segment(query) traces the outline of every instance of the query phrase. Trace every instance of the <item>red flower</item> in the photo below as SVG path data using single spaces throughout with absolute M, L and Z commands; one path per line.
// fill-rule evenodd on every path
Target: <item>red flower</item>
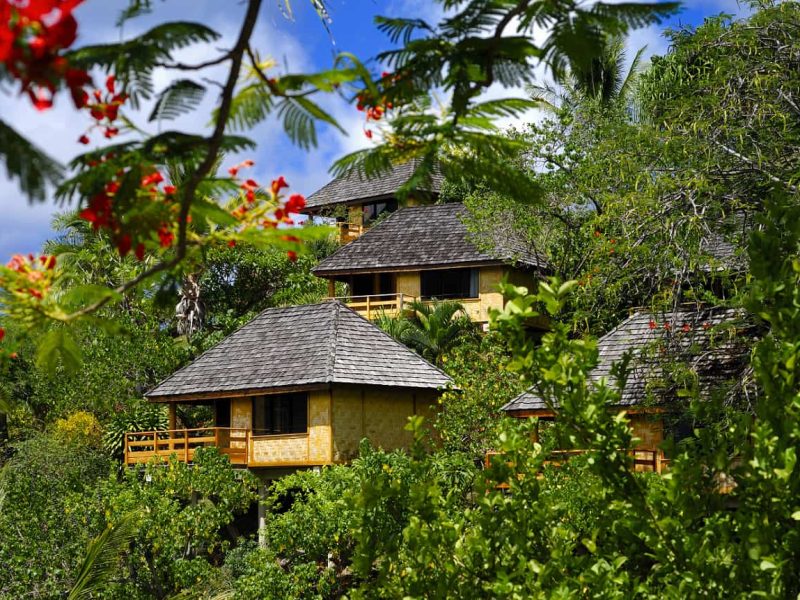
M 144 258 L 145 252 L 145 248 L 144 244 L 140 243 L 138 243 L 134 251 L 136 258 L 141 262 Z
M 0 328 L 0 341 L 1 343 L 5 336 L 6 331 L 2 328 Z
M 296 252 L 291 250 L 287 252 L 287 257 L 290 262 L 296 262 L 298 257 Z
M 43 88 L 39 88 L 36 92 L 29 90 L 29 96 L 36 110 L 43 111 L 53 107 L 53 101 L 52 96 L 47 93 Z
M 293 194 L 285 204 L 284 208 L 287 213 L 297 213 L 305 207 L 306 203 L 305 198 L 300 194 Z
M 289 186 L 284 177 L 285 176 L 281 176 L 277 179 L 272 181 L 271 188 L 272 194 L 277 195 L 280 191 L 280 190 L 284 188 L 288 188 Z
M 691 330 L 691 328 L 689 324 L 688 323 L 684 323 L 682 327 L 682 331 L 685 332 L 690 332 Z
M 117 248 L 120 255 L 124 257 L 129 253 L 131 248 L 132 242 L 130 234 L 125 233 L 121 236 L 117 242 Z
M 6 265 L 8 268 L 17 272 L 22 272 L 26 266 L 27 262 L 24 256 L 20 255 L 14 255 L 11 259 Z
M 227 245 L 231 248 L 235 247 L 236 243 L 236 241 L 234 240 L 229 240 Z
M 594 232 L 594 237 L 599 237 L 601 236 L 601 232 L 596 230 Z
M 255 192 L 252 190 L 247 190 L 246 195 L 246 200 L 251 203 L 255 202 L 256 197 L 255 196 Z
M 255 163 L 254 162 L 254 161 L 250 159 L 245 159 L 241 164 L 242 166 L 247 167 L 253 167 Z
M 228 169 L 228 173 L 233 177 L 236 177 L 238 173 L 238 167 L 234 166 Z
M 104 136 L 108 139 L 110 139 L 114 137 L 119 134 L 119 129 L 114 127 L 107 127 L 104 132 Z
M 373 134 L 372 130 L 368 129 L 365 129 L 364 131 L 365 135 L 368 139 L 372 139 L 373 135 Z
M 168 248 L 173 244 L 174 240 L 174 234 L 170 231 L 166 225 L 163 225 L 159 228 L 158 233 L 160 244 L 162 248 Z
M 106 82 L 106 88 L 110 95 L 111 94 L 115 94 L 115 76 L 112 74 L 107 77 Z
M 671 325 L 668 323 L 664 323 L 664 329 L 667 331 L 671 330 Z
M 704 322 L 703 325 L 702 324 L 704 330 L 707 330 L 711 328 L 711 324 L 708 322 Z
M 88 136 L 84 134 L 78 139 L 79 143 L 86 145 L 90 143 L 90 140 Z
M 242 187 L 247 188 L 254 189 L 258 188 L 258 184 L 255 180 L 251 179 L 248 179 Z
M 39 257 L 40 263 L 48 270 L 53 270 L 56 264 L 56 256 L 46 256 L 44 255 Z
M 151 174 L 142 178 L 141 183 L 141 187 L 148 187 L 163 182 L 164 180 L 163 176 L 157 170 Z
M 164 193 L 168 195 L 170 195 L 174 194 L 177 190 L 176 186 L 171 185 L 167 185 L 165 186 L 164 187 Z
M 650 320 L 649 323 L 649 329 L 652 330 L 656 329 L 657 325 L 657 324 L 654 320 Z

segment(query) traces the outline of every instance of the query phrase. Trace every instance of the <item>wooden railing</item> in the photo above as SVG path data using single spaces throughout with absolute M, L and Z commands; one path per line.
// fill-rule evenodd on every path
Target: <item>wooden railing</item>
M 418 300 L 418 298 L 403 294 L 380 294 L 360 296 L 341 297 L 331 298 L 342 301 L 349 307 L 367 319 L 372 320 L 376 319 L 383 314 L 390 317 L 394 317 L 406 310 L 412 302 Z
M 171 455 L 175 455 L 179 461 L 188 463 L 192 462 L 197 448 L 214 446 L 229 458 L 232 465 L 248 465 L 248 449 L 250 445 L 250 429 L 212 427 L 207 428 L 154 431 L 129 433 L 125 434 L 124 460 L 126 465 L 148 462 L 156 456 L 166 461 Z
M 346 222 L 337 222 L 336 224 L 338 231 L 339 244 L 346 244 L 359 238 L 368 228 L 362 224 Z
M 628 452 L 633 458 L 633 463 L 634 471 L 639 472 L 653 472 L 661 474 L 668 468 L 669 460 L 664 458 L 661 450 L 637 448 Z M 548 466 L 553 466 L 557 467 L 562 465 L 568 460 L 573 457 L 587 453 L 587 450 L 578 449 L 576 450 L 560 450 L 552 451 L 543 463 L 543 467 Z M 488 451 L 483 464 L 488 468 L 491 464 L 492 457 L 502 454 L 495 451 Z M 500 487 L 508 487 L 504 485 Z

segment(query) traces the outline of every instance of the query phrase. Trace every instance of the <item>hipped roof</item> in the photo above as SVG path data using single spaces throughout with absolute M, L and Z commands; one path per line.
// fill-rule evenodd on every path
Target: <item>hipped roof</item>
M 591 380 L 598 381 L 604 376 L 613 387 L 612 366 L 621 360 L 626 352 L 632 353 L 627 382 L 622 392 L 618 406 L 631 407 L 645 403 L 649 406 L 664 408 L 677 399 L 677 386 L 668 379 L 668 368 L 671 363 L 677 363 L 692 370 L 696 375 L 700 393 L 710 393 L 722 383 L 741 379 L 747 368 L 748 349 L 755 334 L 752 326 L 746 323 L 743 312 L 732 309 L 718 308 L 701 309 L 687 308 L 663 313 L 639 310 L 598 340 L 599 363 L 590 373 Z M 531 388 L 504 405 L 501 410 L 513 414 L 542 412 L 547 414 L 551 409 Z
M 248 323 L 162 382 L 145 396 L 152 401 L 180 400 L 186 397 L 224 397 L 225 393 L 242 392 L 278 393 L 283 390 L 308 388 L 335 383 L 408 388 L 437 389 L 445 386 L 452 381 L 447 375 L 350 309 L 335 300 L 317 304 L 268 309 Z
M 418 161 L 413 160 L 402 164 L 394 165 L 388 173 L 368 178 L 359 171 L 354 169 L 330 182 L 306 198 L 306 206 L 303 212 L 310 213 L 322 208 L 343 204 L 349 204 L 395 197 L 399 188 L 409 181 L 418 165 Z M 439 194 L 445 177 L 435 168 L 428 181 L 423 182 L 417 187 L 417 191 L 427 195 Z
M 403 208 L 392 214 L 352 242 L 344 246 L 313 269 L 314 274 L 324 277 L 350 273 L 421 269 L 498 264 L 511 264 L 546 271 L 548 267 L 546 259 L 531 249 L 509 223 L 498 224 L 494 229 L 483 234 L 482 246 L 493 247 L 491 251 L 481 250 L 475 242 L 477 237 L 469 232 L 463 221 L 467 209 L 460 203 Z

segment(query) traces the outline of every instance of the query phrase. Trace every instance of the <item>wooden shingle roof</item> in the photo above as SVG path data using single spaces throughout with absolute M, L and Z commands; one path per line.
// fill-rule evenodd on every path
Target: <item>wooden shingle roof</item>
M 156 401 L 179 400 L 183 397 L 224 397 L 226 392 L 278 392 L 289 389 L 299 389 L 335 383 L 426 389 L 442 388 L 452 381 L 446 374 L 339 302 L 331 300 L 319 304 L 267 309 L 251 321 L 162 382 L 146 395 L 148 399 Z
M 370 229 L 356 240 L 342 247 L 332 255 L 319 263 L 312 273 L 321 276 L 334 276 L 339 274 L 378 272 L 388 270 L 410 270 L 439 268 L 451 266 L 463 267 L 496 264 L 515 264 L 544 271 L 548 269 L 546 259 L 535 252 L 506 225 L 486 234 L 486 244 L 496 248 L 490 253 L 478 248 L 462 220 L 467 210 L 461 203 L 448 204 L 402 208 Z
M 357 203 L 394 197 L 398 189 L 404 184 L 408 182 L 417 166 L 417 161 L 410 161 L 399 165 L 395 165 L 389 172 L 375 177 L 367 178 L 359 171 L 353 170 L 327 184 L 306 198 L 306 206 L 303 212 L 312 213 L 321 208 L 343 204 Z M 439 171 L 435 170 L 428 181 L 419 185 L 418 191 L 428 195 L 439 194 L 444 178 Z
M 746 323 L 742 312 L 731 309 L 716 308 L 699 310 L 689 308 L 681 310 L 657 314 L 647 311 L 636 312 L 614 329 L 598 340 L 599 362 L 589 375 L 592 380 L 597 381 L 604 376 L 613 387 L 612 365 L 621 360 L 626 351 L 632 353 L 627 381 L 618 406 L 633 406 L 643 404 L 664 405 L 677 399 L 677 392 L 681 386 L 670 379 L 669 366 L 678 364 L 691 370 L 696 375 L 700 393 L 710 393 L 720 384 L 741 380 L 748 369 L 749 348 L 755 335 L 753 327 Z M 530 388 L 505 405 L 500 409 L 512 415 L 539 411 L 548 412 L 550 407 Z

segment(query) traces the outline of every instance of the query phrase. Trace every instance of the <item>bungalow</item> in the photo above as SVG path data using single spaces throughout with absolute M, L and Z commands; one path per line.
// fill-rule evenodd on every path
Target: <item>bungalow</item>
M 172 455 L 190 463 L 197 447 L 215 446 L 228 456 L 233 464 L 257 470 L 268 479 L 290 470 L 347 462 L 356 456 L 360 441 L 364 438 L 385 449 L 408 447 L 412 435 L 403 428 L 411 415 L 430 415 L 441 389 L 451 382 L 448 376 L 338 301 L 326 301 L 318 304 L 268 309 L 145 394 L 149 401 L 169 406 L 169 430 L 127 434 L 125 446 L 125 464 L 130 465 Z M 176 408 L 177 404 L 203 404 L 213 406 L 214 424 L 200 429 L 177 429 Z
M 415 160 L 393 166 L 389 172 L 376 177 L 366 178 L 358 170 L 353 170 L 327 184 L 306 198 L 306 205 L 303 212 L 311 216 L 335 217 L 339 232 L 340 243 L 344 244 L 356 239 L 370 227 L 379 216 L 398 210 L 397 190 L 408 182 L 418 164 Z M 406 205 L 413 206 L 435 201 L 438 197 L 443 181 L 443 176 L 436 170 L 428 182 L 423 182 L 418 186 L 413 195 L 405 200 Z
M 402 208 L 387 217 L 355 241 L 344 246 L 313 269 L 313 274 L 329 280 L 329 297 L 335 297 L 335 282 L 346 282 L 349 293 L 346 299 L 349 306 L 371 320 L 383 313 L 397 314 L 412 300 L 452 299 L 462 303 L 471 319 L 479 323 L 487 323 L 490 308 L 503 308 L 504 300 L 496 285 L 505 278 L 512 283 L 534 289 L 538 279 L 549 271 L 547 260 L 522 240 L 509 224 L 503 224 L 479 240 L 469 233 L 463 221 L 467 209 L 460 203 Z
M 746 322 L 743 313 L 732 309 L 716 308 L 701 309 L 687 307 L 660 314 L 639 310 L 598 340 L 599 362 L 589 375 L 595 383 L 604 377 L 613 386 L 612 366 L 629 353 L 631 357 L 628 376 L 618 402 L 608 408 L 626 413 L 633 433 L 637 439 L 636 454 L 649 454 L 659 466 L 664 456 L 662 446 L 667 436 L 676 440 L 691 434 L 693 424 L 687 422 L 678 391 L 694 386 L 703 397 L 721 393 L 727 402 L 743 403 L 753 385 L 748 379 L 748 351 L 755 333 L 754 327 Z M 521 418 L 537 417 L 541 421 L 552 421 L 557 417 L 558 407 L 549 405 L 530 388 L 503 406 L 501 410 L 512 417 Z

